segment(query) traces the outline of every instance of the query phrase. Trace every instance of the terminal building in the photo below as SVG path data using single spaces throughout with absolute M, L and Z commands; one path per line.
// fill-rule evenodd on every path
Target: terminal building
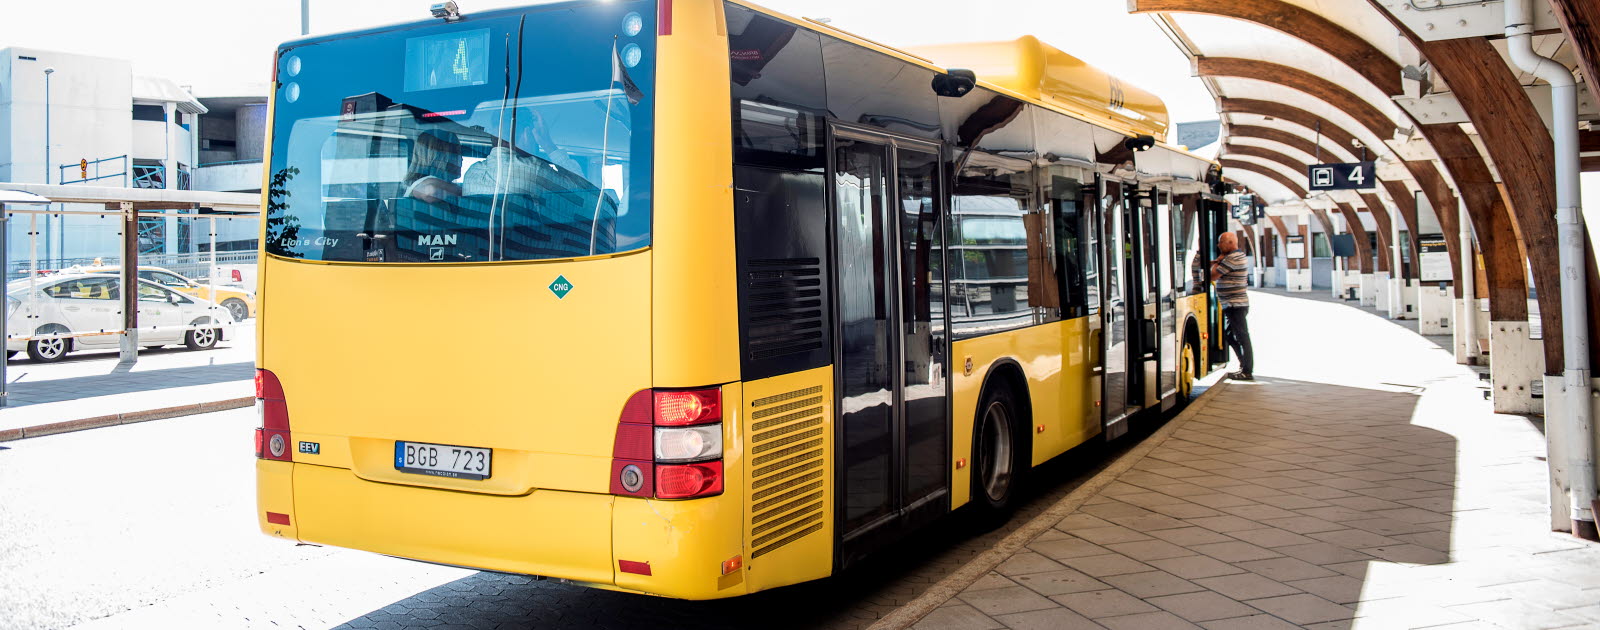
M 31 184 L 259 193 L 262 179 L 261 161 L 266 117 L 266 85 L 253 95 L 196 96 L 194 89 L 165 78 L 135 74 L 130 61 L 39 49 L 13 47 L 0 50 L 0 181 Z M 117 222 L 99 217 L 63 214 L 38 216 L 34 230 L 11 230 L 8 269 L 13 276 L 25 268 L 56 269 L 118 255 Z M 211 251 L 211 236 L 195 222 L 176 217 L 150 217 L 140 219 L 140 255 L 155 256 L 145 264 L 180 265 Z M 254 219 L 220 222 L 215 247 L 236 262 L 254 261 L 258 226 Z M 77 204 L 54 204 L 57 210 L 85 209 Z M 38 233 L 31 244 L 29 231 Z M 204 215 L 204 207 L 191 210 Z

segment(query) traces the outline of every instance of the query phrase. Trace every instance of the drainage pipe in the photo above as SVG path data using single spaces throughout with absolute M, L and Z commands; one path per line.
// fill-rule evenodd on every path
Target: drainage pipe
M 1505 0 L 1505 33 L 1511 58 L 1515 66 L 1551 84 L 1556 185 L 1556 210 L 1564 355 L 1563 390 L 1565 413 L 1563 433 L 1566 443 L 1573 534 L 1592 540 L 1600 538 L 1596 528 L 1594 509 L 1596 478 L 1589 355 L 1589 325 L 1586 303 L 1587 266 L 1585 258 L 1584 225 L 1580 204 L 1577 93 L 1575 77 L 1563 64 L 1537 54 L 1532 48 L 1533 8 L 1530 0 Z
M 1459 206 L 1460 245 L 1458 249 L 1461 253 L 1461 267 L 1460 278 L 1463 307 L 1460 321 L 1457 328 L 1466 342 L 1464 354 L 1467 364 L 1475 364 L 1478 354 L 1476 326 L 1477 320 L 1475 259 L 1473 245 L 1473 227 L 1464 197 L 1458 200 Z

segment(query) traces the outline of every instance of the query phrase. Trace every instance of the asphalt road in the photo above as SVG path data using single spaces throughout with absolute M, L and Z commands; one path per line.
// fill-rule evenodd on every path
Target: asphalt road
M 860 628 L 912 598 L 1064 495 L 1109 461 L 1107 447 L 1095 446 L 1060 457 L 1033 475 L 1018 514 L 1005 524 L 983 523 L 958 515 L 900 543 L 866 566 L 840 577 L 731 600 L 688 602 L 615 593 L 514 576 L 442 567 L 339 549 L 292 545 L 260 535 L 255 526 L 252 431 L 258 422 L 252 409 L 232 411 L 10 442 L 0 445 L 0 628 L 325 628 L 329 627 L 596 628 L 696 627 L 707 628 Z M 1137 432 L 1108 450 L 1125 450 L 1144 434 Z

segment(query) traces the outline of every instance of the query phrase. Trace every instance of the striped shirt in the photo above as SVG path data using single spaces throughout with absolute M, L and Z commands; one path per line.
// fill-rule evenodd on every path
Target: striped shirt
M 1249 306 L 1247 292 L 1247 275 L 1248 257 L 1240 250 L 1235 250 L 1222 258 L 1217 264 L 1222 273 L 1215 283 L 1219 300 L 1224 308 L 1235 307 L 1245 307 Z

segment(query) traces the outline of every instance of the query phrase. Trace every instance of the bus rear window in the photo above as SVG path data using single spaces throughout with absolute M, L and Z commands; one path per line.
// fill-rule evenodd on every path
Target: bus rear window
M 361 262 L 475 262 L 568 258 L 630 251 L 650 244 L 654 57 L 653 1 L 554 5 L 520 12 L 494 12 L 457 23 L 436 22 L 288 47 L 279 52 L 268 201 L 266 250 L 273 255 L 310 260 Z

